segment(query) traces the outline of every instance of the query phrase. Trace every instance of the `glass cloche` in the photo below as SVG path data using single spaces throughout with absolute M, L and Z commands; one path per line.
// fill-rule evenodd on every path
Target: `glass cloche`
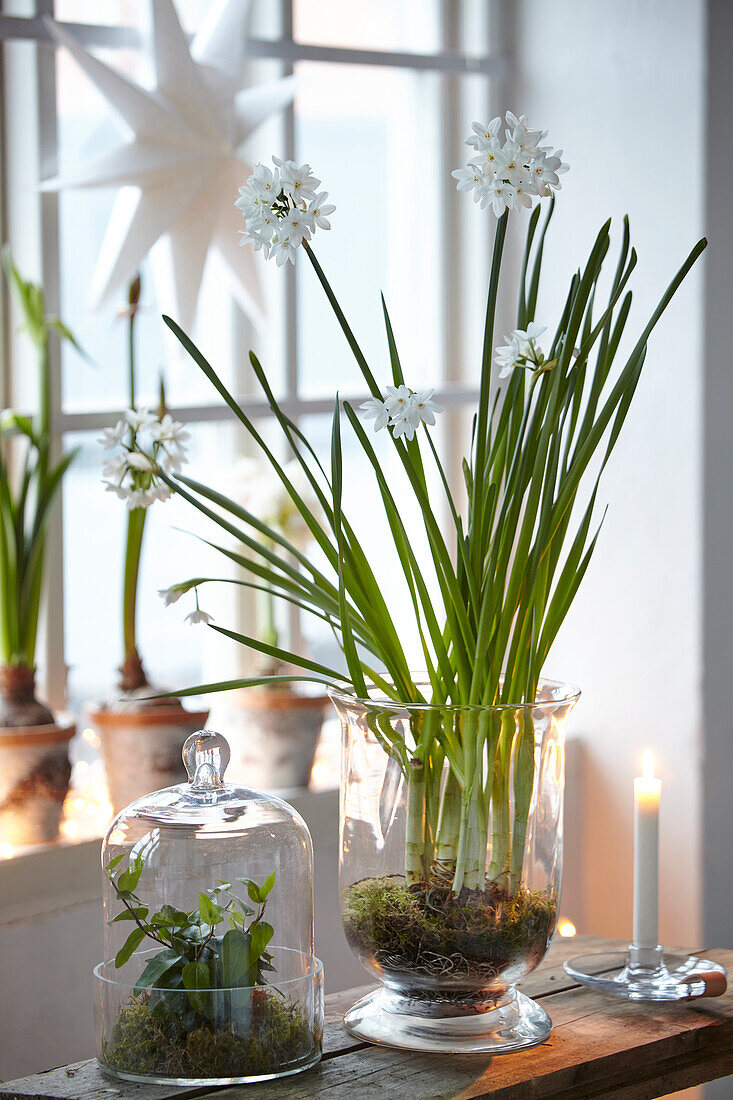
M 188 737 L 182 753 L 190 781 L 143 796 L 118 814 L 103 841 L 105 961 L 95 968 L 97 1057 L 104 1071 L 127 1080 L 190 1084 L 234 1083 L 267 1079 L 304 1070 L 320 1059 L 323 1016 L 323 976 L 321 963 L 313 954 L 313 853 L 309 830 L 299 814 L 284 801 L 262 792 L 228 785 L 223 777 L 230 757 L 226 739 L 217 733 L 202 730 Z

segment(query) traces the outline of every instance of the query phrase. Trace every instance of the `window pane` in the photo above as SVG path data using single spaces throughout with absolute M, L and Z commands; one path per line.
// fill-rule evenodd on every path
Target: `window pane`
M 351 66 L 305 64 L 297 67 L 305 82 L 297 98 L 297 157 L 310 163 L 336 207 L 330 232 L 317 232 L 314 249 L 377 379 L 385 384 L 391 377 L 379 293 L 385 292 L 407 380 L 415 389 L 437 384 L 442 376 L 442 326 L 441 199 L 446 182 L 440 142 L 440 94 L 442 77 L 436 74 Z M 362 393 L 365 384 L 306 257 L 298 257 L 300 379 L 305 394 L 331 394 L 336 378 L 343 393 Z
M 104 25 L 139 26 L 144 12 L 144 6 L 141 0 L 106 0 L 102 5 L 96 0 L 54 0 L 54 14 L 56 19 L 63 22 L 87 23 Z
M 294 36 L 297 41 L 304 43 L 362 49 L 387 50 L 420 53 L 435 52 L 440 48 L 438 6 L 433 0 L 350 0 L 349 4 L 340 0 L 319 0 L 318 4 L 309 0 L 295 0 L 293 7 Z

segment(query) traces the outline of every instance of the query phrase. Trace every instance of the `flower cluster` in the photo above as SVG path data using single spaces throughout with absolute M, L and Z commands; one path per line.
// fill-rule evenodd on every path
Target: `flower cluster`
M 375 420 L 374 430 L 378 431 L 388 426 L 392 428 L 394 437 L 398 438 L 404 435 L 407 440 L 412 440 L 421 423 L 428 425 L 435 425 L 436 415 L 443 411 L 432 399 L 434 389 L 417 392 L 404 385 L 399 386 L 386 386 L 386 399 L 371 398 L 360 405 L 366 418 Z
M 507 342 L 504 346 L 497 348 L 495 354 L 495 361 L 500 367 L 499 378 L 505 378 L 517 367 L 535 370 L 547 365 L 543 352 L 537 342 L 539 338 L 546 330 L 546 326 L 540 326 L 532 321 L 525 330 L 516 329 L 504 338 Z
M 567 171 L 569 166 L 562 162 L 562 151 L 541 144 L 548 132 L 530 129 L 527 115 L 521 115 L 518 119 L 512 112 L 506 112 L 505 142 L 501 142 L 502 118 L 496 117 L 486 126 L 476 122 L 472 125 L 473 134 L 466 139 L 466 144 L 472 147 L 476 154 L 465 167 L 452 172 L 459 191 L 474 192 L 474 199 L 484 208 L 490 205 L 498 218 L 505 210 L 532 206 L 535 197 L 542 197 L 561 187 L 559 175 Z
M 317 191 L 321 181 L 314 177 L 308 164 L 300 165 L 273 157 L 274 169 L 258 163 L 244 186 L 240 187 L 235 206 L 242 212 L 246 225 L 240 244 L 252 242 L 256 251 L 262 249 L 266 258 L 274 257 L 279 267 L 287 261 L 294 263 L 296 250 L 303 241 L 309 241 L 316 228 L 330 229 L 329 215 L 335 210 L 335 205 L 327 203 L 328 193 Z
M 114 453 L 105 461 L 103 468 L 103 480 L 108 492 L 113 492 L 121 499 L 125 500 L 129 509 L 146 508 L 156 501 L 166 501 L 171 495 L 171 489 L 161 480 L 159 473 L 177 473 L 186 461 L 185 444 L 189 437 L 184 425 L 176 421 L 167 413 L 160 415 L 145 409 L 127 411 L 114 427 L 105 429 L 99 442 Z

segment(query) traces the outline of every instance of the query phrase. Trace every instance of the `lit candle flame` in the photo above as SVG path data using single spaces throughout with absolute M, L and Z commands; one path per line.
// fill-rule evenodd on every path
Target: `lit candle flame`
M 653 752 L 647 748 L 643 753 L 642 758 L 642 775 L 644 779 L 651 779 L 655 778 L 655 761 Z
M 562 918 L 559 923 L 558 928 L 559 936 L 566 938 L 570 938 L 576 935 L 576 927 L 571 921 L 565 918 Z

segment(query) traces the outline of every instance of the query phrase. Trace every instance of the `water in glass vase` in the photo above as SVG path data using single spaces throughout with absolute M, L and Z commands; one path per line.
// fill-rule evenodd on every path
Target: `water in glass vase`
M 543 959 L 556 925 L 561 870 L 565 723 L 579 693 L 566 685 L 546 680 L 540 682 L 535 704 L 516 706 L 401 705 L 376 697 L 364 700 L 333 691 L 343 733 L 340 876 L 342 919 L 350 945 L 364 966 L 381 979 L 382 987 L 348 1010 L 345 1023 L 356 1036 L 375 1042 L 412 1049 L 497 1052 L 517 1050 L 544 1041 L 552 1027 L 545 1011 L 514 987 Z

